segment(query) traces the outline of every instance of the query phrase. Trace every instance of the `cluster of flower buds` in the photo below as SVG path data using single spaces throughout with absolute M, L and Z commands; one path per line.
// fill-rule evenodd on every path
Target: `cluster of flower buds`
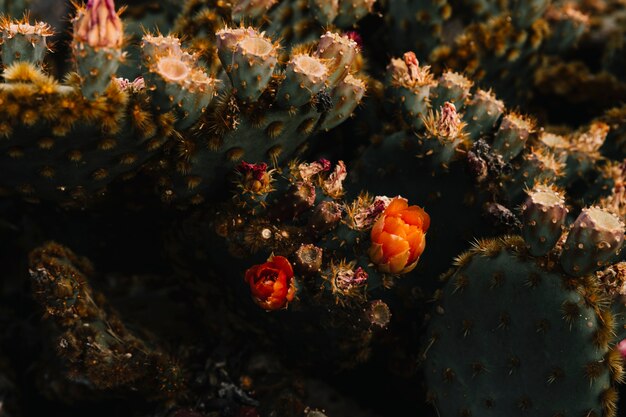
M 294 299 L 297 290 L 298 299 L 327 299 L 334 304 L 363 306 L 367 299 L 368 290 L 390 284 L 390 278 L 410 272 L 414 269 L 425 247 L 425 237 L 430 221 L 428 214 L 419 206 L 410 206 L 405 198 L 371 197 L 364 194 L 348 204 L 344 199 L 343 183 L 347 175 L 346 165 L 340 161 L 334 165 L 329 160 L 322 159 L 309 163 L 292 162 L 285 171 L 271 170 L 264 164 L 243 163 L 237 168 L 238 176 L 234 208 L 224 209 L 216 224 L 216 232 L 227 240 L 231 253 L 245 258 L 260 255 L 268 261 L 249 267 L 244 280 L 250 285 L 254 301 L 266 310 L 284 309 Z

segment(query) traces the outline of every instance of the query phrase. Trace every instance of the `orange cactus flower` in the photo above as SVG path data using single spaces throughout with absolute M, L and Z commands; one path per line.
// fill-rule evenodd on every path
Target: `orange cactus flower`
M 249 284 L 254 301 L 261 307 L 266 310 L 278 310 L 286 307 L 288 303 L 292 301 L 296 292 L 293 269 L 290 263 L 285 257 L 279 256 L 272 256 L 263 264 L 253 266 L 246 271 L 245 276 L 245 281 Z
M 420 206 L 409 206 L 407 200 L 396 196 L 391 202 L 375 223 L 371 232 L 371 244 L 369 252 L 370 259 L 378 268 L 381 272 L 395 274 L 404 274 L 413 270 L 425 248 L 426 241 L 425 236 L 430 224 L 430 217 Z

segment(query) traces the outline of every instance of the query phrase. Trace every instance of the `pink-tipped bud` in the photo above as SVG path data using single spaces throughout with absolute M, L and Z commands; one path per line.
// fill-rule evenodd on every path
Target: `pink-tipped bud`
M 403 56 L 404 61 L 408 69 L 410 78 L 414 80 L 418 78 L 419 74 L 419 63 L 414 52 L 406 52 Z
M 460 117 L 457 112 L 455 105 L 447 101 L 441 108 L 441 114 L 437 124 L 437 129 L 440 134 L 445 137 L 452 138 L 457 137 L 460 131 L 462 126 L 462 122 Z
M 86 43 L 95 48 L 99 47 L 116 48 L 121 47 L 123 39 L 123 31 L 121 21 L 115 9 L 114 0 L 89 0 L 85 9 L 80 10 L 75 20 L 74 31 L 74 36 L 77 41 Z

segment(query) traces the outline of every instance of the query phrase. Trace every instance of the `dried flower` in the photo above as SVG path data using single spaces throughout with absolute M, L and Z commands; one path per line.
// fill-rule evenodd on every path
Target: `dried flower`
M 367 230 L 371 229 L 378 218 L 385 210 L 392 200 L 385 196 L 377 196 L 371 204 L 359 205 L 355 209 L 352 218 L 352 224 L 350 226 L 358 230 Z M 365 201 L 371 201 L 368 199 L 361 199 Z
M 336 280 L 336 284 L 340 289 L 345 290 L 355 287 L 361 286 L 366 283 L 368 278 L 368 274 L 359 266 L 356 270 L 348 269 L 341 270 L 337 273 Z
M 382 272 L 394 274 L 402 274 L 407 273 L 414 269 L 425 247 L 425 235 L 429 227 L 430 219 L 427 213 L 420 206 L 408 206 L 407 200 L 396 196 L 376 222 L 371 232 L 371 246 L 369 252 L 370 259 L 378 268 Z
M 288 303 L 292 301 L 296 292 L 293 269 L 290 263 L 285 257 L 279 256 L 272 256 L 263 264 L 254 266 L 248 269 L 245 274 L 245 281 L 249 284 L 254 301 L 262 308 L 269 311 L 282 309 L 286 307 Z
M 322 184 L 324 191 L 327 195 L 333 198 L 338 198 L 342 196 L 344 191 L 343 188 L 343 182 L 347 176 L 347 170 L 345 165 L 343 161 L 338 161 L 338 162 L 333 172 L 329 175 L 327 180 Z
M 266 163 L 251 164 L 243 161 L 237 166 L 237 171 L 241 176 L 239 183 L 240 186 L 244 191 L 256 193 L 263 193 L 268 192 L 272 181 L 271 171 L 268 171 L 268 167 Z
M 298 171 L 302 180 L 306 182 L 310 182 L 312 177 L 322 172 L 326 172 L 330 170 L 331 166 L 331 162 L 323 158 L 315 162 L 309 163 L 302 163 L 298 165 Z

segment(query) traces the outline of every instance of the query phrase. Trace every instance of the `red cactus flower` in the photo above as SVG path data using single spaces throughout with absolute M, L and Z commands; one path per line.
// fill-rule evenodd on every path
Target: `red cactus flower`
M 292 301 L 296 292 L 295 283 L 293 279 L 294 274 L 291 264 L 285 257 L 279 256 L 272 256 L 263 264 L 254 266 L 248 269 L 245 274 L 245 281 L 249 284 L 254 301 L 262 308 L 266 310 L 278 310 L 286 307 L 288 303 Z
M 371 260 L 382 273 L 401 274 L 407 273 L 414 269 L 425 247 L 425 236 L 430 224 L 430 216 L 419 206 L 408 206 L 407 200 L 397 196 L 391 202 L 373 226 L 371 233 L 371 243 L 369 254 Z

